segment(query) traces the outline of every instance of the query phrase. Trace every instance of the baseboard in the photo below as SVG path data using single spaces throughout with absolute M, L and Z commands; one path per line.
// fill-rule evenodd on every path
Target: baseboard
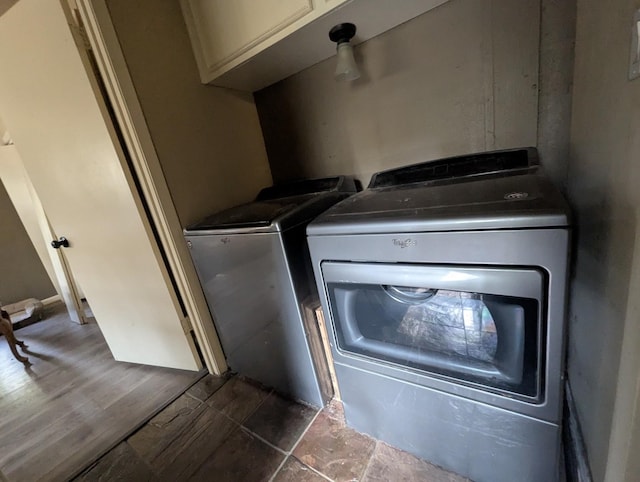
M 52 296 L 42 300 L 41 301 L 44 306 L 47 306 L 54 303 L 61 302 L 62 300 L 61 296 L 59 295 L 55 295 L 53 296 Z
M 577 415 L 575 403 L 568 379 L 565 384 L 565 397 L 563 427 L 563 442 L 566 473 L 566 478 L 567 482 L 593 482 L 590 469 L 585 445 Z

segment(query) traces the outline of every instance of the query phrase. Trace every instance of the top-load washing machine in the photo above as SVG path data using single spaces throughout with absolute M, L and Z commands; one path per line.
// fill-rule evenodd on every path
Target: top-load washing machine
M 321 407 L 330 395 L 319 383 L 316 371 L 323 369 L 321 360 L 315 360 L 311 354 L 301 310 L 301 302 L 316 291 L 304 232 L 308 222 L 335 203 L 354 193 L 356 189 L 352 178 L 338 177 L 301 181 L 263 189 L 253 202 L 219 212 L 188 228 L 184 231 L 229 367 L 233 370 L 299 400 Z
M 307 231 L 314 272 L 329 329 L 337 377 L 348 425 L 476 481 L 554 481 L 558 475 L 562 405 L 563 356 L 569 231 L 568 208 L 563 198 L 540 170 L 535 149 L 518 149 L 445 159 L 378 173 L 373 177 L 368 188 L 331 208 L 309 225 Z

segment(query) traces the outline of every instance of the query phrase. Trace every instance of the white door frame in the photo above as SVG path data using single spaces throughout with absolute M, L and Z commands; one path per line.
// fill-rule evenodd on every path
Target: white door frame
M 47 243 L 48 252 L 57 278 L 57 282 L 60 287 L 60 294 L 66 306 L 68 314 L 71 320 L 79 324 L 86 324 L 87 320 L 77 285 L 72 272 L 66 259 L 63 252 L 59 249 L 55 249 Z M 48 219 L 38 196 L 25 171 L 27 178 L 28 186 L 41 230 L 46 243 L 47 236 L 51 239 L 58 239 Z
M 225 358 L 183 234 L 181 225 L 139 101 L 114 29 L 105 0 L 78 0 L 77 4 L 82 22 L 118 123 L 120 127 L 145 199 L 167 258 L 168 268 L 173 275 L 207 368 L 213 374 L 223 374 L 227 368 Z

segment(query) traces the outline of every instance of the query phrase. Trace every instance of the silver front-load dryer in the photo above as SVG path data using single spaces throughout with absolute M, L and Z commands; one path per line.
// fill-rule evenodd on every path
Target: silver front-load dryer
M 329 395 L 320 388 L 316 371 L 322 368 L 312 358 L 301 312 L 301 302 L 316 292 L 305 237 L 305 229 L 308 222 L 334 204 L 356 191 L 352 178 L 340 177 L 301 181 L 263 189 L 254 201 L 214 214 L 184 231 L 229 367 L 233 370 L 293 398 L 321 407 Z
M 336 373 L 348 425 L 478 482 L 557 480 L 563 394 L 562 385 L 569 228 L 568 207 L 562 196 L 540 170 L 535 149 L 518 149 L 445 159 L 375 174 L 368 188 L 328 210 L 308 226 L 308 241 L 321 301 L 327 317 Z

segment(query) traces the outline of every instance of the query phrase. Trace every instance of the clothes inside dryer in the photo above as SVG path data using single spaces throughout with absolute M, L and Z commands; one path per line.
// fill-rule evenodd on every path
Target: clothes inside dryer
M 335 310 L 337 346 L 343 351 L 443 376 L 489 388 L 537 398 L 538 350 L 538 304 L 536 300 L 471 292 L 446 290 L 419 291 L 381 285 L 329 283 L 327 287 Z M 399 298 L 398 292 L 411 293 L 411 300 Z M 426 294 L 428 299 L 420 300 L 419 296 Z

